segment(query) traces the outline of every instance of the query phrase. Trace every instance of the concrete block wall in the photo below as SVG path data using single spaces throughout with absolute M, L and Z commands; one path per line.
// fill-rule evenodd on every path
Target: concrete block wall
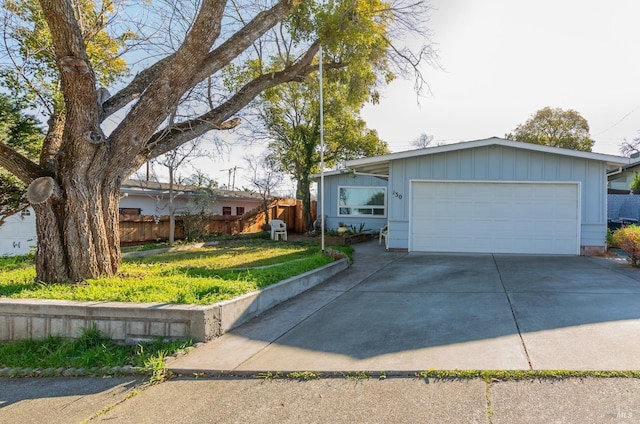
M 186 305 L 151 303 L 142 304 L 118 302 L 86 302 L 54 300 L 0 298 L 0 340 L 42 339 L 50 335 L 76 339 L 83 329 L 90 328 L 94 325 L 111 339 L 123 343 L 133 343 L 161 338 L 167 340 L 180 340 L 209 341 L 286 300 L 304 292 L 348 267 L 348 259 L 342 259 L 323 267 L 283 281 L 260 291 L 247 294 L 236 299 L 211 305 Z
M 1 299 L 0 304 L 0 340 L 41 339 L 53 335 L 68 338 L 77 338 L 83 329 L 95 326 L 115 341 L 123 343 L 131 343 L 159 338 L 167 340 L 183 340 L 190 339 L 206 341 L 220 334 L 220 324 L 216 318 L 214 306 L 154 304 L 136 304 L 113 302 L 86 302 L 26 299 Z

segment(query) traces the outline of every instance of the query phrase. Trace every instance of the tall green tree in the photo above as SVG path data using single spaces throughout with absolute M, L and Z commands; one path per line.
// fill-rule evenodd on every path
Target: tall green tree
M 306 228 L 310 229 L 313 223 L 310 191 L 311 175 L 320 172 L 321 152 L 319 97 L 317 79 L 309 78 L 303 83 L 292 82 L 267 91 L 263 97 L 260 116 L 270 139 L 268 149 L 273 162 L 277 163 L 279 168 L 296 181 L 296 197 L 302 200 Z M 333 167 L 341 161 L 387 153 L 388 149 L 387 144 L 380 139 L 375 131 L 366 128 L 366 124 L 359 116 L 360 109 L 364 103 L 364 97 L 354 98 L 348 95 L 349 90 L 339 81 L 330 81 L 329 77 L 324 85 L 326 96 L 324 103 L 324 161 L 326 167 Z
M 180 1 L 161 4 L 174 10 L 158 9 L 158 15 L 147 17 L 156 2 L 119 3 L 119 13 L 130 21 L 109 19 L 108 8 L 88 0 L 38 0 L 30 14 L 42 19 L 22 19 L 18 12 L 5 7 L 12 17 L 24 23 L 30 33 L 42 27 L 37 41 L 51 46 L 47 58 L 52 73 L 45 81 L 55 81 L 54 106 L 49 112 L 49 128 L 38 161 L 34 161 L 4 143 L 0 143 L 0 165 L 28 185 L 27 198 L 36 213 L 38 241 L 36 257 L 36 278 L 48 282 L 67 282 L 115 274 L 121 263 L 118 218 L 120 184 L 143 164 L 211 131 L 230 130 L 241 124 L 238 113 L 262 92 L 283 83 L 302 80 L 318 70 L 317 55 L 321 42 L 327 50 L 326 68 L 342 68 L 352 60 L 375 61 L 377 69 L 384 69 L 385 63 L 409 63 L 407 70 L 416 69 L 429 48 L 419 49 L 415 54 L 392 44 L 394 33 L 384 30 L 399 12 L 420 21 L 418 13 L 425 2 L 406 0 L 405 7 L 376 0 L 331 0 L 327 3 L 297 0 L 244 1 L 206 0 L 192 3 L 193 8 L 183 8 Z M 93 35 L 102 32 L 110 39 L 122 42 L 116 49 L 124 49 L 129 35 L 142 21 L 134 22 L 138 17 L 148 24 L 173 30 L 170 43 L 140 46 L 150 55 L 137 63 L 132 76 L 110 98 L 104 94 L 99 64 L 92 60 Z M 232 88 L 224 83 L 231 69 L 254 69 L 254 74 Z M 8 31 L 9 46 L 21 46 L 28 34 Z M 94 22 L 101 31 L 87 31 L 94 16 L 104 16 Z M 406 20 L 396 19 L 400 28 L 410 28 Z M 33 76 L 18 72 L 21 77 L 33 81 Z M 175 28 L 184 28 L 184 33 L 176 37 Z M 384 72 L 376 76 L 387 79 Z
M 3 0 L 2 5 L 4 28 L 5 50 L 0 70 L 1 84 L 8 89 L 12 96 L 33 109 L 38 109 L 48 117 L 48 128 L 41 152 L 41 162 L 49 172 L 54 172 L 55 158 L 59 152 L 66 120 L 65 100 L 63 95 L 57 54 L 44 12 L 37 0 Z M 108 31 L 108 23 L 116 11 L 115 0 L 104 0 L 98 3 L 91 0 L 74 0 L 71 5 L 77 25 L 76 30 L 84 45 L 86 57 L 90 65 L 96 87 L 96 103 L 102 103 L 108 95 L 106 88 L 128 74 L 128 67 L 121 54 L 127 49 L 127 43 L 138 38 L 132 31 L 124 30 L 117 35 Z
M 387 146 L 373 130 L 368 129 L 359 112 L 366 102 L 379 102 L 378 86 L 395 78 L 396 73 L 402 73 L 401 65 L 413 64 L 408 55 L 399 60 L 387 54 L 393 44 L 389 41 L 396 21 L 406 24 L 412 19 L 388 3 L 380 1 L 335 1 L 324 10 L 310 1 L 290 17 L 289 23 L 296 28 L 290 40 L 283 38 L 279 44 L 286 46 L 306 37 L 310 28 L 318 28 L 326 63 L 323 78 L 325 166 L 332 167 L 341 161 L 389 152 Z M 279 164 L 280 168 L 297 182 L 297 197 L 302 200 L 306 227 L 312 228 L 312 215 L 310 197 L 310 176 L 320 171 L 320 95 L 318 75 L 314 75 L 266 90 L 256 103 L 260 119 L 267 133 L 271 155 Z M 290 60 L 287 48 L 281 48 L 275 60 L 283 62 Z M 264 68 L 264 62 L 256 62 L 254 66 Z
M 589 126 L 586 119 L 582 117 L 579 113 L 572 109 L 564 110 L 560 108 L 555 108 L 546 107 L 536 112 L 529 120 L 522 124 L 517 126 L 512 133 L 506 134 L 505 138 L 517 141 L 583 151 L 591 151 L 592 147 L 595 142 L 591 137 L 589 133 Z
M 37 159 L 42 144 L 42 140 L 44 135 L 37 121 L 34 117 L 24 114 L 16 104 L 6 95 L 0 95 L 0 142 L 6 144 L 30 159 Z M 27 207 L 28 203 L 24 197 L 26 190 L 25 184 L 8 172 L 0 168 L 0 227 L 8 217 Z

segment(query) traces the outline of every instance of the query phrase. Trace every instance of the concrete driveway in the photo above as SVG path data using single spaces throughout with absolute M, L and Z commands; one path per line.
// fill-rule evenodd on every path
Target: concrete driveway
M 242 372 L 287 371 L 415 371 L 433 369 L 497 369 L 638 370 L 640 364 L 640 272 L 612 259 L 565 256 L 537 256 L 521 255 L 389 253 L 374 242 L 355 245 L 355 262 L 351 267 L 325 283 L 178 359 L 169 364 L 169 369 L 179 373 L 231 371 Z

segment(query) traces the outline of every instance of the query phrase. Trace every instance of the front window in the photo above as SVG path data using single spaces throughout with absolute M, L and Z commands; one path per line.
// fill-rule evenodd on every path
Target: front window
M 232 212 L 232 210 L 230 206 L 223 206 L 223 216 L 230 216 Z
M 339 187 L 338 212 L 338 216 L 367 216 L 384 217 L 386 214 L 386 188 L 382 187 Z

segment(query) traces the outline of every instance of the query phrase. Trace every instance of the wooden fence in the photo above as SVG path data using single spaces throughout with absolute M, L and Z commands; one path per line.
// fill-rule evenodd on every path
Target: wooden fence
M 126 215 L 120 214 L 120 239 L 122 244 L 131 244 L 147 242 L 169 240 L 169 216 Z M 207 234 L 221 234 L 228 235 L 254 233 L 263 231 L 262 227 L 265 223 L 265 209 L 261 207 L 248 212 L 241 216 L 225 216 L 219 215 L 207 217 L 200 225 Z M 294 199 L 280 199 L 270 203 L 268 208 L 269 214 L 269 219 L 279 219 L 285 222 L 290 233 L 303 233 L 305 229 L 303 214 L 302 202 Z M 188 227 L 191 219 L 180 216 L 175 216 L 176 222 L 174 236 L 176 240 L 185 238 L 185 223 Z M 316 202 L 312 200 L 312 210 L 313 220 L 316 216 Z

